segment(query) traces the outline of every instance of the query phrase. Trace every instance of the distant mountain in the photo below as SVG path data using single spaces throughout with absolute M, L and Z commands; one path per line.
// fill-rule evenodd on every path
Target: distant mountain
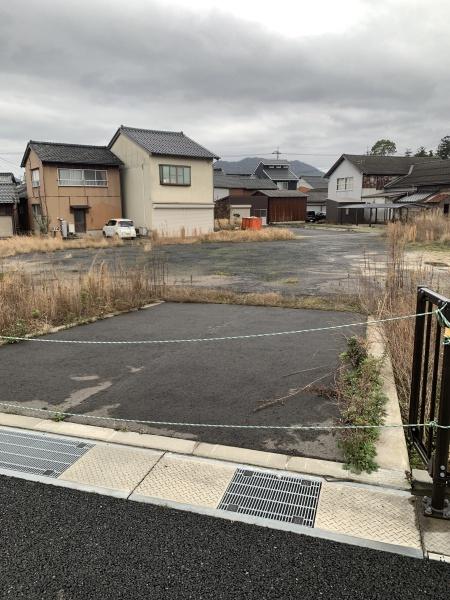
M 229 161 L 219 160 L 214 163 L 214 167 L 220 167 L 227 173 L 253 173 L 256 167 L 261 160 L 267 160 L 257 157 L 249 157 L 236 161 Z M 290 161 L 291 170 L 298 176 L 305 175 L 317 175 L 322 176 L 324 173 L 310 164 L 296 160 Z

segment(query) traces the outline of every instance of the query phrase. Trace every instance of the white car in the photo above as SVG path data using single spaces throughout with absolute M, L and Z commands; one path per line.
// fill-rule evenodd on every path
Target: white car
M 103 228 L 103 235 L 106 237 L 112 237 L 116 236 L 120 238 L 135 239 L 137 234 L 134 225 L 133 221 L 128 219 L 111 219 Z

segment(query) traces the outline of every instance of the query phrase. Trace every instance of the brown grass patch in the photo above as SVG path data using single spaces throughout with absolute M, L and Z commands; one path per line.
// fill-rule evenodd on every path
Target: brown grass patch
M 101 248 L 124 245 L 122 239 L 107 239 L 103 238 L 87 237 L 76 239 L 64 240 L 60 238 L 33 236 L 14 236 L 9 238 L 0 240 L 0 257 L 6 257 L 29 253 L 42 253 L 81 248 Z
M 259 230 L 223 230 L 206 234 L 187 236 L 182 231 L 179 236 L 175 237 L 153 234 L 153 240 L 156 245 L 183 244 L 225 242 L 237 243 L 248 242 L 282 241 L 295 239 L 296 236 L 289 229 L 281 228 L 266 228 Z
M 230 290 L 212 289 L 197 287 L 186 287 L 168 286 L 163 290 L 162 299 L 172 302 L 229 304 L 304 309 L 347 311 L 361 311 L 361 305 L 358 299 L 353 296 L 338 295 L 334 296 L 286 296 L 276 292 L 260 293 L 241 293 Z
M 167 286 L 167 266 L 164 258 L 157 251 L 152 253 L 152 261 L 144 268 L 126 268 L 119 265 L 110 270 L 105 264 L 94 264 L 88 272 L 73 276 L 57 271 L 46 271 L 39 275 L 31 275 L 19 270 L 3 274 L 0 278 L 0 335 L 19 337 L 47 332 L 54 327 L 85 322 L 115 312 L 136 309 L 156 300 L 195 303 L 212 303 L 344 311 L 357 310 L 361 307 L 355 298 L 340 295 L 335 297 L 295 296 L 284 296 L 278 293 L 239 293 L 228 290 Z
M 430 243 L 437 242 L 440 244 L 448 244 L 450 250 L 450 218 L 444 216 L 441 210 L 432 210 L 422 212 L 406 223 L 398 221 L 387 224 L 387 234 L 389 238 L 398 237 L 406 243 Z
M 435 217 L 427 213 L 419 216 L 416 223 L 396 223 L 388 225 L 387 232 L 388 255 L 385 268 L 381 270 L 375 265 L 366 264 L 366 272 L 361 281 L 360 300 L 366 312 L 380 318 L 401 315 L 415 314 L 416 306 L 417 288 L 424 285 L 443 294 L 450 294 L 450 280 L 438 277 L 432 267 L 419 261 L 412 264 L 406 260 L 405 253 L 406 244 L 419 234 L 421 239 L 436 238 Z M 382 332 L 388 353 L 392 362 L 403 420 L 407 422 L 411 379 L 415 321 L 413 318 L 383 324 Z M 430 223 L 431 229 L 428 233 L 421 228 Z

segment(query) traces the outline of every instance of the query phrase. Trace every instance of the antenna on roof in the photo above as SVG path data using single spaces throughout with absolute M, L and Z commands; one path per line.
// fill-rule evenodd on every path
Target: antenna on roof
M 279 150 L 279 146 L 277 146 L 277 149 L 273 152 L 271 153 L 274 154 L 277 156 L 277 160 L 279 160 L 280 154 L 282 154 Z

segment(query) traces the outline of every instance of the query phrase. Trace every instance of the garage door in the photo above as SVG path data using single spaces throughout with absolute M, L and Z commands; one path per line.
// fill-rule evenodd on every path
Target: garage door
M 187 235 L 189 236 L 213 231 L 214 223 L 214 204 L 204 206 L 192 205 L 183 206 L 177 205 L 172 206 L 167 204 L 161 205 L 154 204 L 153 209 L 153 230 L 157 231 L 162 235 L 174 236 Z
M 9 237 L 13 235 L 13 228 L 12 217 L 10 216 L 0 216 L 0 237 Z

